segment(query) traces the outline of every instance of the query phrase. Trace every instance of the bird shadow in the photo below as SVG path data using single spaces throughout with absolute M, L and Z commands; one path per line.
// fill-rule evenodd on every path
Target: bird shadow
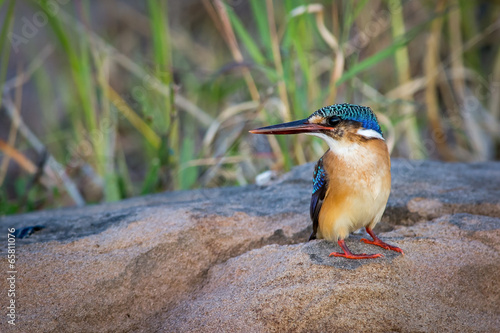
M 352 235 L 346 240 L 346 244 L 353 253 L 366 253 L 370 254 L 381 253 L 384 257 L 373 259 L 348 259 L 341 257 L 329 257 L 330 252 L 342 252 L 339 246 L 335 243 L 324 240 L 316 240 L 308 242 L 301 250 L 308 255 L 312 263 L 315 264 L 329 266 L 342 269 L 354 270 L 364 265 L 379 263 L 392 262 L 392 260 L 402 255 L 394 251 L 386 250 L 377 246 L 366 244 L 360 240 L 365 237 L 363 235 Z M 390 238 L 386 240 L 392 245 Z

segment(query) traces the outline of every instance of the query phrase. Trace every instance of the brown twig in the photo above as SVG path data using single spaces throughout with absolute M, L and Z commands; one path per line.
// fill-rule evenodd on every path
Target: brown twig
M 2 185 L 4 180 L 7 173 L 8 165 L 10 161 L 10 157 L 7 155 L 2 161 L 0 168 L 0 186 Z M 8 143 L 10 146 L 14 146 L 16 141 L 17 133 L 17 128 L 13 122 L 9 132 L 8 139 Z M 15 98 L 16 110 L 20 110 L 22 102 L 22 87 L 20 84 L 15 91 Z M 17 74 L 17 76 L 21 76 L 22 70 L 21 64 L 19 64 Z
M 20 134 L 26 139 L 39 155 L 43 154 L 46 149 L 42 142 L 39 140 L 24 122 L 20 116 L 18 110 L 8 94 L 4 94 L 4 97 L 2 101 L 3 106 L 5 107 L 6 113 L 10 118 L 14 126 L 18 128 Z M 55 159 L 52 155 L 49 154 L 47 166 L 45 172 L 49 177 L 57 179 L 63 184 L 66 190 L 77 206 L 81 206 L 85 205 L 85 202 L 73 181 L 69 178 L 64 169 Z
M 15 148 L 7 142 L 1 139 L 0 140 L 0 150 L 4 152 L 4 154 L 16 162 L 23 169 L 30 174 L 34 174 L 37 169 L 35 164 Z

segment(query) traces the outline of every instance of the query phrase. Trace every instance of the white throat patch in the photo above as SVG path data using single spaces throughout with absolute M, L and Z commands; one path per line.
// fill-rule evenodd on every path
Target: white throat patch
M 322 133 L 306 133 L 304 134 L 315 136 L 320 138 L 324 140 L 328 145 L 331 151 L 341 156 L 345 156 L 347 154 L 358 154 L 359 158 L 359 149 L 364 149 L 359 144 L 355 144 L 349 143 L 345 141 L 338 141 L 327 135 Z M 371 138 L 384 140 L 381 134 L 376 131 L 369 129 L 359 129 L 356 134 L 360 135 L 366 138 Z
M 320 138 L 324 140 L 328 145 L 332 151 L 336 151 L 339 145 L 340 145 L 339 142 L 338 142 L 329 136 L 325 134 L 321 133 L 306 133 L 304 134 L 315 136 Z

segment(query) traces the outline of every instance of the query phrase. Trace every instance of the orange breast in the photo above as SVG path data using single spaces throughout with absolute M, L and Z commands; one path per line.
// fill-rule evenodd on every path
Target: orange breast
M 336 154 L 330 151 L 323 158 L 325 169 L 328 175 L 329 187 L 319 215 L 319 225 L 318 236 L 333 241 L 346 238 L 350 232 L 369 225 L 373 226 L 379 222 L 384 211 L 390 192 L 391 181 L 390 170 L 390 160 L 386 144 L 381 140 L 376 139 L 354 144 L 352 149 L 348 149 L 341 154 Z

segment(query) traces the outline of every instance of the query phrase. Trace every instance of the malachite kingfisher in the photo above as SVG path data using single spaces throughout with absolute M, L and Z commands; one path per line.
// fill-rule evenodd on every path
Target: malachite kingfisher
M 310 215 L 314 229 L 309 239 L 325 239 L 329 241 L 337 241 L 344 253 L 332 252 L 329 256 L 342 257 L 350 259 L 369 259 L 382 257 L 382 254 L 353 254 L 344 242 L 351 232 L 364 227 L 373 240 L 361 239 L 366 243 L 375 245 L 404 254 L 400 248 L 383 242 L 373 233 L 373 229 L 381 219 L 388 200 L 391 188 L 390 156 L 380 126 L 374 113 L 369 107 L 350 104 L 336 104 L 321 108 L 305 119 L 251 130 L 252 134 L 271 134 L 275 135 L 304 133 L 322 138 L 328 144 L 329 148 L 316 164 L 313 175 L 313 187 L 310 208 Z

